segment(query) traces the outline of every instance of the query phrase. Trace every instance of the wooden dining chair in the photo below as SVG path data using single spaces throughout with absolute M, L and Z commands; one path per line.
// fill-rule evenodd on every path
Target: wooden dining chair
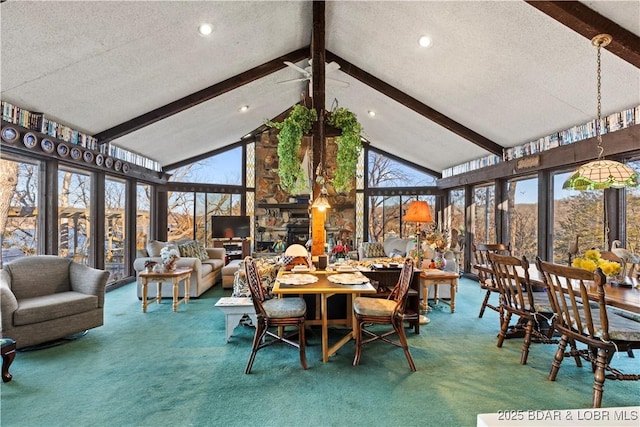
M 409 287 L 413 276 L 414 264 L 412 260 L 407 258 L 404 263 L 397 283 L 387 298 L 363 297 L 356 297 L 353 304 L 357 324 L 356 333 L 356 349 L 353 366 L 359 365 L 363 345 L 377 340 L 381 340 L 402 348 L 404 352 L 412 372 L 416 371 L 415 363 L 409 350 L 404 327 L 404 323 L 406 319 L 405 312 Z M 365 328 L 368 324 L 383 325 L 391 325 L 393 329 L 380 333 L 374 332 Z M 396 332 L 399 341 L 392 340 L 388 337 Z M 367 335 L 371 338 L 363 339 L 363 334 Z
M 245 371 L 246 375 L 250 373 L 257 352 L 261 349 L 279 342 L 285 343 L 299 349 L 300 361 L 303 369 L 307 370 L 307 364 L 305 348 L 305 325 L 306 305 L 304 299 L 297 297 L 271 299 L 264 289 L 254 260 L 250 257 L 245 257 L 244 264 L 247 284 L 250 290 L 257 318 L 256 327 L 251 353 Z M 281 335 L 272 332 L 268 329 L 272 327 L 286 328 L 288 326 L 295 326 L 297 330 L 285 332 Z M 298 342 L 291 340 L 296 334 L 298 338 Z
M 640 348 L 640 323 L 615 314 L 608 309 L 605 300 L 605 289 L 606 277 L 599 268 L 594 274 L 586 270 L 544 262 L 538 258 L 536 262 L 538 269 L 542 272 L 548 294 L 556 316 L 554 326 L 561 336 L 558 348 L 555 353 L 548 380 L 555 381 L 562 362 L 565 356 L 569 355 L 582 358 L 591 364 L 594 375 L 592 399 L 592 407 L 597 408 L 601 407 L 605 379 L 628 380 L 640 381 L 640 374 L 625 374 L 610 365 L 614 352 Z M 596 286 L 598 298 L 597 306 L 588 303 L 588 286 Z M 566 347 L 571 340 L 586 345 L 586 349 L 572 348 L 567 354 Z
M 492 267 L 494 279 L 500 293 L 500 304 L 499 309 L 501 324 L 497 345 L 501 348 L 510 328 L 524 328 L 524 335 L 520 363 L 526 365 L 532 339 L 538 342 L 551 344 L 559 342 L 551 338 L 553 331 L 553 324 L 549 330 L 549 334 L 541 333 L 541 325 L 552 323 L 553 311 L 549 302 L 546 292 L 533 292 L 528 273 L 529 263 L 524 255 L 521 259 L 508 255 L 501 255 L 489 252 L 489 259 Z M 515 325 L 509 325 L 514 315 L 518 318 Z
M 494 253 L 504 255 L 511 255 L 511 249 L 510 244 L 478 244 L 472 243 L 471 248 L 474 258 L 474 263 L 473 268 L 477 270 L 479 284 L 482 290 L 486 291 L 484 299 L 482 303 L 478 317 L 482 318 L 487 307 L 499 313 L 499 304 L 494 305 L 490 303 L 490 298 L 492 294 L 499 295 L 500 292 L 493 278 L 491 265 L 488 255 Z

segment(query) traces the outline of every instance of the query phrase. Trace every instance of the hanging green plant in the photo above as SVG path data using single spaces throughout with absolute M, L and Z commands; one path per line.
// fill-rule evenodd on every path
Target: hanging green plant
M 278 142 L 277 152 L 279 159 L 278 172 L 281 188 L 291 194 L 294 194 L 298 181 L 304 179 L 299 152 L 303 135 L 309 133 L 312 127 L 313 122 L 317 120 L 317 114 L 315 109 L 310 109 L 302 105 L 295 105 L 287 118 L 282 122 L 276 122 L 268 121 L 266 125 L 280 130 L 277 136 Z
M 362 148 L 362 144 L 360 136 L 361 132 L 361 126 L 357 119 L 355 114 L 344 108 L 340 107 L 330 113 L 328 123 L 341 131 L 341 136 L 335 138 L 338 146 L 337 157 L 337 167 L 334 174 L 332 182 L 334 187 L 337 192 L 350 192 L 353 179 L 356 173 L 358 158 Z

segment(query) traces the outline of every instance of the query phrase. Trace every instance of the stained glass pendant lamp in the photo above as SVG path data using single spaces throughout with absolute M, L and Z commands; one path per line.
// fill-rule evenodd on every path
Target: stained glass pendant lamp
M 617 188 L 634 187 L 638 186 L 638 173 L 627 165 L 616 161 L 603 159 L 602 156 L 604 150 L 602 146 L 601 125 L 601 48 L 609 45 L 612 40 L 611 36 L 607 34 L 599 34 L 593 38 L 591 42 L 597 49 L 597 110 L 596 133 L 598 152 L 598 159 L 581 166 L 574 172 L 570 176 L 563 185 L 563 189 L 572 190 L 595 190 L 611 188 Z

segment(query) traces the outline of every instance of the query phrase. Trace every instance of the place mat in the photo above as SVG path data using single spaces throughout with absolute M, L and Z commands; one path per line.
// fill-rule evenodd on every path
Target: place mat
M 359 273 L 352 274 L 350 273 L 342 273 L 338 274 L 328 275 L 327 278 L 330 282 L 340 284 L 347 284 L 351 285 L 367 283 L 370 281 L 369 278 Z
M 300 274 L 294 273 L 283 275 L 277 280 L 282 284 L 293 285 L 303 285 L 317 282 L 319 277 L 309 274 Z

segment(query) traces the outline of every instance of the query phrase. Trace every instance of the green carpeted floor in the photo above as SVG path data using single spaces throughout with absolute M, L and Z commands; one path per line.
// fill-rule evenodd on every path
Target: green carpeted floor
M 407 334 L 418 371 L 411 374 L 401 349 L 379 342 L 364 348 L 360 367 L 352 367 L 354 343 L 347 344 L 326 364 L 321 363 L 320 334 L 316 330 L 309 338 L 308 354 L 309 370 L 301 370 L 296 349 L 278 346 L 259 351 L 251 375 L 244 374 L 254 329 L 240 325 L 229 343 L 224 342 L 224 316 L 214 305 L 218 298 L 231 292 L 218 286 L 173 314 L 169 300 L 153 306 L 143 315 L 133 284 L 107 293 L 105 325 L 72 342 L 52 348 L 18 353 L 11 369 L 14 380 L 1 386 L 1 426 L 414 426 L 476 426 L 476 414 L 506 410 L 589 408 L 593 378 L 590 367 L 577 368 L 571 359 L 564 362 L 556 383 L 546 379 L 556 345 L 533 344 L 527 366 L 519 365 L 521 339 L 508 340 L 502 349 L 496 348 L 497 313 L 487 310 L 483 319 L 477 317 L 482 294 L 476 282 L 461 279 L 456 314 L 450 315 L 448 307 L 429 312 L 431 323 L 422 328 L 420 335 Z M 606 381 L 603 407 L 640 405 L 640 382 Z M 640 371 L 640 353 L 633 359 L 621 353 L 613 364 L 626 372 Z

